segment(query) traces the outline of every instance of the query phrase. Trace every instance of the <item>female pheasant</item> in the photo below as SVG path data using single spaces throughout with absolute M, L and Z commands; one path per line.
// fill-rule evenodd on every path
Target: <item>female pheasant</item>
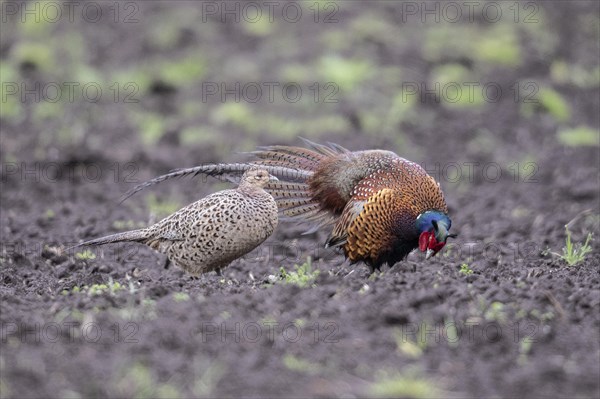
M 278 224 L 278 211 L 274 198 L 262 188 L 272 179 L 266 169 L 253 167 L 245 172 L 237 189 L 219 191 L 189 205 L 151 226 L 146 228 L 114 234 L 84 242 L 78 245 L 98 245 L 126 241 L 139 242 L 167 255 L 167 258 L 191 274 L 196 275 L 214 270 L 218 272 L 233 261 L 249 252 L 258 246 L 270 236 Z
M 385 264 L 392 265 L 401 260 L 417 247 L 429 257 L 433 256 L 443 248 L 450 233 L 451 224 L 446 203 L 439 184 L 419 165 L 400 157 L 391 151 L 373 150 L 352 152 L 336 144 L 321 145 L 304 140 L 310 148 L 287 146 L 271 146 L 262 148 L 252 153 L 259 159 L 249 163 L 225 164 L 212 164 L 177 170 L 144 183 L 129 191 L 124 199 L 148 186 L 170 178 L 194 174 L 220 175 L 240 172 L 258 164 L 280 179 L 276 182 L 269 182 L 264 188 L 275 198 L 280 211 L 287 217 L 298 218 L 315 223 L 313 231 L 327 225 L 334 225 L 325 247 L 340 247 L 352 263 L 363 261 L 369 266 L 371 272 Z

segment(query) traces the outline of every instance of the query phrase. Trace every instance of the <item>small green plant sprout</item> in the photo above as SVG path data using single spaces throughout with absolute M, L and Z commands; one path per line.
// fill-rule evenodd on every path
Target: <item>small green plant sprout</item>
M 531 337 L 525 337 L 520 341 L 519 346 L 519 355 L 517 360 L 518 364 L 522 366 L 526 364 L 528 361 L 528 356 L 531 351 L 532 344 L 535 340 Z
M 566 246 L 562 250 L 562 254 L 554 253 L 553 254 L 559 257 L 564 261 L 570 266 L 573 266 L 585 260 L 585 258 L 592 250 L 590 243 L 592 240 L 592 233 L 588 233 L 588 234 L 584 243 L 573 243 L 571 237 L 571 233 L 567 225 L 565 226 L 566 234 Z
M 290 354 L 286 354 L 283 358 L 283 365 L 289 370 L 295 371 L 300 373 L 309 374 L 317 374 L 322 371 L 321 365 L 314 363 L 308 361 Z
M 420 358 L 424 352 L 424 348 L 419 344 L 408 337 L 409 336 L 399 329 L 394 330 L 394 336 L 396 343 L 397 351 L 407 357 L 414 359 Z
M 167 383 L 160 383 L 153 374 L 150 368 L 139 362 L 126 366 L 122 371 L 115 374 L 119 377 L 110 382 L 112 388 L 118 397 L 159 398 L 179 398 L 184 397 L 175 385 Z
M 112 224 L 113 227 L 118 230 L 130 230 L 147 227 L 146 226 L 146 224 L 142 222 L 135 222 L 134 220 L 128 219 L 130 220 L 115 220 Z
M 414 368 L 410 368 L 402 372 L 387 370 L 379 370 L 376 374 L 376 381 L 372 383 L 369 387 L 367 396 L 386 398 L 394 397 L 415 398 L 423 398 L 444 397 L 448 395 L 443 391 L 431 380 L 424 377 L 418 369 Z
M 154 194 L 151 194 L 146 197 L 147 206 L 151 214 L 158 218 L 162 218 L 167 216 L 177 211 L 181 206 L 179 202 L 171 200 L 162 201 L 157 198 Z
M 94 284 L 88 288 L 88 295 L 90 296 L 101 295 L 107 292 L 113 295 L 118 291 L 122 289 L 122 287 L 119 282 L 113 282 L 112 280 L 107 284 Z
M 473 270 L 471 269 L 467 263 L 463 263 L 460 267 L 460 268 L 459 272 L 467 276 L 473 274 Z
M 81 290 L 79 286 L 74 286 L 71 290 L 65 289 L 64 288 L 61 292 L 62 295 L 69 295 L 69 293 L 75 293 L 75 294 L 80 292 Z
M 495 301 L 490 304 L 490 305 L 484 313 L 484 318 L 488 321 L 494 321 L 500 323 L 505 323 L 507 320 L 507 311 L 504 303 Z
M 118 291 L 119 291 L 125 288 L 118 282 L 113 281 L 111 277 L 107 284 L 94 284 L 90 286 L 84 285 L 83 287 L 75 286 L 70 290 L 66 289 L 62 290 L 60 294 L 64 295 L 83 293 L 87 293 L 87 295 L 92 296 L 100 295 L 106 293 L 113 295 Z
M 190 297 L 188 293 L 182 292 L 176 292 L 174 293 L 173 294 L 173 300 L 176 302 L 185 302 L 190 300 Z
M 92 260 L 96 258 L 96 256 L 91 250 L 87 249 L 85 251 L 79 252 L 75 254 L 75 258 L 79 260 Z
M 282 267 L 280 268 L 281 280 L 284 284 L 294 284 L 300 287 L 305 287 L 309 285 L 314 288 L 313 282 L 319 274 L 319 270 L 312 270 L 312 262 L 311 257 L 308 257 L 305 263 L 299 266 L 297 265 L 294 266 L 294 271 L 287 271 Z

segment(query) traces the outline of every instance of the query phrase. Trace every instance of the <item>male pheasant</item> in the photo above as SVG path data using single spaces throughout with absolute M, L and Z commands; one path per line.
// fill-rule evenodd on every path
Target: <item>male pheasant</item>
M 274 196 L 280 211 L 286 216 L 316 223 L 313 231 L 327 225 L 334 225 L 325 247 L 340 247 L 352 263 L 363 261 L 369 266 L 371 272 L 385 264 L 392 265 L 401 260 L 417 247 L 430 258 L 443 248 L 450 233 L 451 222 L 445 200 L 439 184 L 419 165 L 403 158 L 390 151 L 372 150 L 352 152 L 336 144 L 321 145 L 304 140 L 310 148 L 290 146 L 270 146 L 261 148 L 253 153 L 258 159 L 247 163 L 223 164 L 211 164 L 177 170 L 139 185 L 125 194 L 125 199 L 146 187 L 173 177 L 202 174 L 215 175 L 238 173 L 258 164 L 280 179 L 276 182 L 269 182 L 264 189 Z
M 99 245 L 127 241 L 139 242 L 167 255 L 168 259 L 193 275 L 197 275 L 214 270 L 218 272 L 233 261 L 249 252 L 258 246 L 270 236 L 278 224 L 278 210 L 274 198 L 262 188 L 272 179 L 266 169 L 253 167 L 245 172 L 237 188 L 214 193 L 181 209 L 168 217 L 147 228 L 119 233 L 87 241 L 78 245 Z

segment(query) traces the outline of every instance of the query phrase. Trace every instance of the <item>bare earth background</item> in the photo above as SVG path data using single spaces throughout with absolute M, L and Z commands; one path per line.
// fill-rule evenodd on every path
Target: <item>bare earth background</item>
M 0 285 L 0 397 L 112 397 L 268 396 L 273 397 L 600 397 L 600 335 L 598 131 L 600 124 L 599 3 L 594 1 L 478 2 L 470 8 L 459 3 L 431 2 L 256 2 L 251 6 L 236 2 L 21 2 L 3 1 L 0 45 L 2 157 Z M 146 225 L 192 201 L 232 184 L 204 178 L 168 182 L 117 205 L 117 198 L 136 183 L 178 167 L 246 159 L 239 153 L 267 144 L 300 144 L 299 136 L 338 143 L 353 150 L 387 148 L 423 165 L 443 185 L 457 238 L 429 262 L 420 252 L 370 278 L 364 265 L 348 266 L 341 255 L 322 248 L 327 231 L 301 236 L 304 227 L 283 222 L 266 244 L 226 269 L 223 278 L 211 273 L 195 280 L 176 269 L 163 269 L 164 258 L 143 246 L 119 245 L 61 254 L 60 248 L 81 240 Z M 593 232 L 592 251 L 582 263 L 569 267 L 557 255 L 565 244 L 565 223 L 578 243 Z M 311 258 L 313 280 L 298 286 L 294 271 Z

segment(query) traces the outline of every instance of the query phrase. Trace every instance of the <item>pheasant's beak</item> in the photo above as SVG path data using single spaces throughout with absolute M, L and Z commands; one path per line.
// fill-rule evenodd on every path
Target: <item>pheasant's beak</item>
M 428 250 L 427 248 L 426 255 L 426 260 L 427 260 L 435 254 L 434 250 L 430 248 Z

